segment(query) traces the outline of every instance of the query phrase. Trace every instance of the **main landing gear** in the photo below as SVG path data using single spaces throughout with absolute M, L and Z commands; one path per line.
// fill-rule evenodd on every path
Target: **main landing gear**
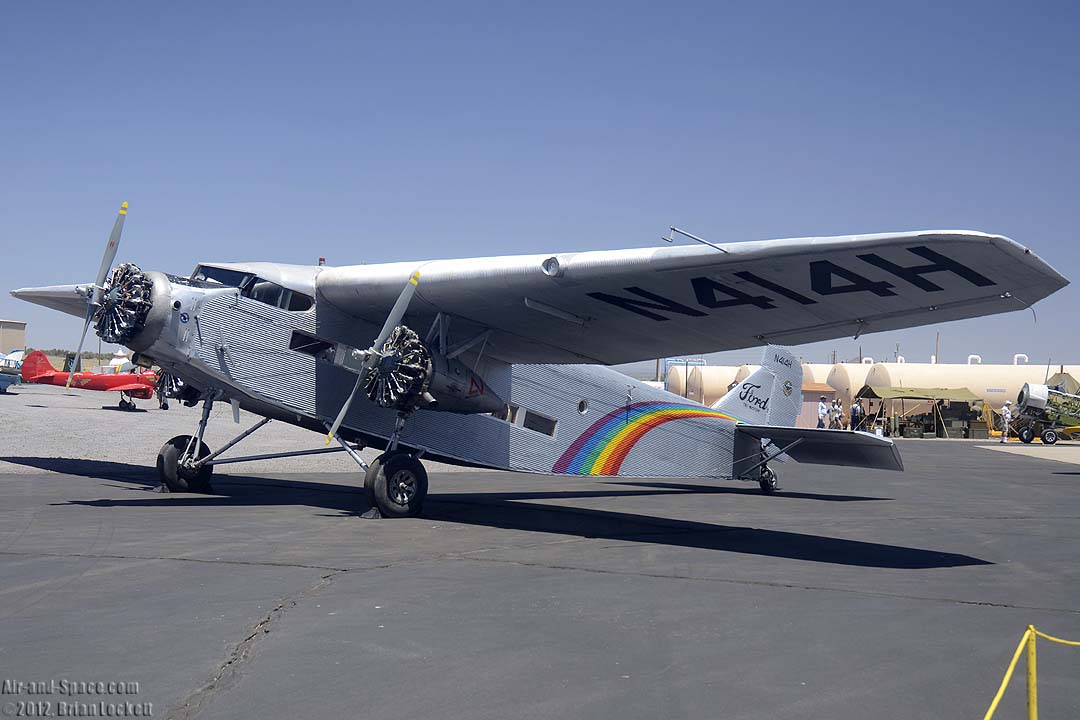
M 394 429 L 387 446 L 387 450 L 368 466 L 364 466 L 358 455 L 352 455 L 365 470 L 365 490 L 371 509 L 362 516 L 366 518 L 388 517 L 395 518 L 419 516 L 429 488 L 427 474 L 419 459 L 420 455 L 398 450 L 398 439 L 407 417 L 407 413 L 399 412 Z
M 204 462 L 211 454 L 210 450 L 202 440 L 214 400 L 211 396 L 203 402 L 203 408 L 196 435 L 182 435 L 174 437 L 164 444 L 158 454 L 156 466 L 162 486 L 172 492 L 212 493 L 210 481 L 213 471 L 213 466 Z
M 774 494 L 778 488 L 778 477 L 775 471 L 766 465 L 763 465 L 760 471 L 759 483 L 762 493 L 769 495 Z
M 405 451 L 388 451 L 374 460 L 366 470 L 364 487 L 371 508 L 364 517 L 390 517 L 394 518 L 415 517 L 420 514 L 428 489 L 428 480 L 426 471 L 417 457 Z
M 119 409 L 126 411 L 133 411 L 137 409 L 137 407 L 133 400 L 129 399 L 127 396 L 122 393 L 118 405 Z
M 340 447 L 271 453 L 240 457 L 220 458 L 222 454 L 270 422 L 270 418 L 264 418 L 214 452 L 202 441 L 216 395 L 203 400 L 202 414 L 195 434 L 175 436 L 163 445 L 157 456 L 157 469 L 162 489 L 172 492 L 213 493 L 211 482 L 214 465 L 339 452 L 345 451 L 364 471 L 364 486 L 370 508 L 363 516 L 370 518 L 389 517 L 393 518 L 416 517 L 421 512 L 428 488 L 427 474 L 420 460 L 421 453 L 412 453 L 398 448 L 398 437 L 405 423 L 405 414 L 400 414 L 385 452 L 369 465 L 359 454 L 363 446 L 351 445 L 336 435 Z

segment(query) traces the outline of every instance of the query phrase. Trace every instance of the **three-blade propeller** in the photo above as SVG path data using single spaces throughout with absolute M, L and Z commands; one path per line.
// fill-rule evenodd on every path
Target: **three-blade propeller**
M 71 371 L 67 377 L 66 387 L 70 388 L 73 377 L 76 371 L 81 370 L 81 355 L 87 331 L 100 302 L 99 294 L 102 290 L 107 275 L 116 256 L 128 207 L 126 200 L 121 205 L 118 215 L 106 246 L 95 282 L 87 296 L 87 309 L 84 325 Z
M 367 374 L 382 358 L 382 349 L 393 330 L 400 324 L 418 285 L 420 275 L 419 271 L 415 271 L 402 291 L 386 319 L 380 332 L 366 354 L 354 386 L 330 428 L 326 440 L 327 445 L 333 439 L 360 389 Z

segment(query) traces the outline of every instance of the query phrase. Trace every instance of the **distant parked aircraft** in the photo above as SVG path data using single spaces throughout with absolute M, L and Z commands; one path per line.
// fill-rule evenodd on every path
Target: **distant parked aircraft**
M 0 353 L 0 393 L 6 393 L 8 387 L 19 382 L 20 378 L 20 370 L 24 355 L 23 351 L 16 351 L 5 356 Z
M 116 391 L 121 393 L 119 408 L 132 411 L 136 406 L 131 398 L 150 399 L 154 395 L 157 379 L 153 372 L 131 372 L 125 373 L 107 372 L 77 372 L 71 373 L 60 371 L 53 367 L 41 350 L 35 350 L 24 359 L 21 370 L 22 382 L 73 387 L 98 391 Z M 108 372 L 112 368 L 104 368 Z

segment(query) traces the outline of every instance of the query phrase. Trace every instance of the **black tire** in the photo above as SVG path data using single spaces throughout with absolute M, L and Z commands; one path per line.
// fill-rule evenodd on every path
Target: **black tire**
M 210 481 L 214 466 L 204 465 L 195 471 L 179 465 L 179 460 L 192 436 L 182 435 L 173 438 L 164 444 L 158 454 L 157 467 L 159 478 L 170 492 L 212 493 Z M 196 456 L 201 459 L 210 454 L 210 450 L 205 443 L 201 443 Z
M 1041 433 L 1040 438 L 1044 445 L 1050 445 L 1056 444 L 1059 438 L 1059 434 L 1055 429 L 1047 428 Z
M 1026 444 L 1030 444 L 1035 438 L 1035 431 L 1031 426 L 1022 428 L 1018 432 L 1018 437 L 1020 441 Z
M 775 494 L 778 488 L 778 479 L 777 474 L 770 468 L 765 466 L 761 468 L 759 483 L 762 493 L 768 495 Z
M 427 493 L 428 481 L 426 472 L 421 462 L 406 452 L 385 453 L 372 462 L 365 476 L 365 489 L 369 503 L 385 517 L 401 518 L 419 516 Z

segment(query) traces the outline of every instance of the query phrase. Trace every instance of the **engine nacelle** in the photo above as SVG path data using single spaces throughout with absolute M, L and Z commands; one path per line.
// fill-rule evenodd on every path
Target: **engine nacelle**
M 1041 384 L 1035 384 L 1027 383 L 1022 387 L 1017 399 L 1017 410 L 1022 413 L 1035 414 L 1044 409 L 1048 403 L 1050 390 L 1048 386 Z
M 1071 427 L 1080 425 L 1080 396 L 1068 393 L 1040 384 L 1024 384 L 1017 398 L 1017 410 L 1022 415 L 1056 425 Z
M 476 413 L 499 413 L 505 410 L 507 405 L 506 401 L 493 392 L 484 379 L 460 361 L 433 353 L 431 357 L 432 374 L 427 390 L 435 399 L 435 404 L 427 406 L 427 409 L 467 414 Z

